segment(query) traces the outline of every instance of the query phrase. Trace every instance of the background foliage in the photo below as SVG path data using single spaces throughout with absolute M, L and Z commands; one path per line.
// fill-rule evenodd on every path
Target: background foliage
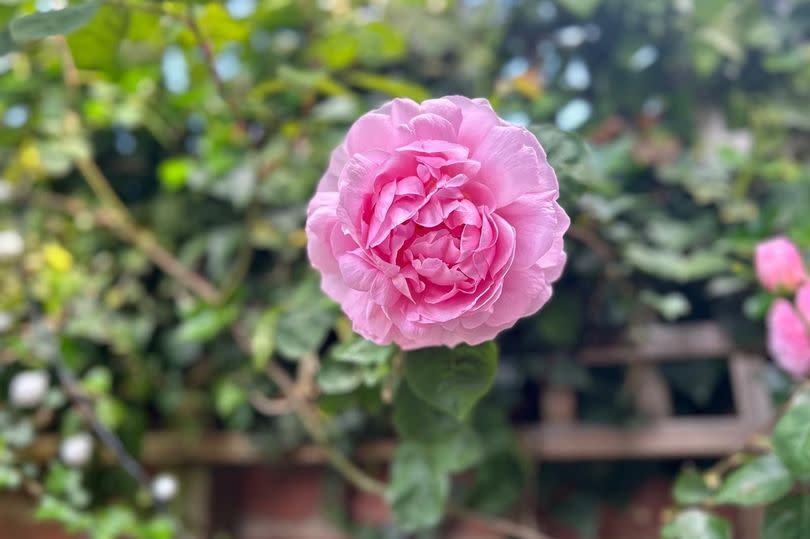
M 647 321 L 719 320 L 744 347 L 761 348 L 761 318 L 771 298 L 754 291 L 749 260 L 756 240 L 783 231 L 810 248 L 808 140 L 810 83 L 810 3 L 800 0 L 557 0 L 389 0 L 363 4 L 340 0 L 230 0 L 226 2 L 75 1 L 56 18 L 22 17 L 56 5 L 49 0 L 1 0 L 0 5 L 0 355 L 0 374 L 7 397 L 0 413 L 0 484 L 39 493 L 39 515 L 100 537 L 115 537 L 124 530 L 151 539 L 173 536 L 180 522 L 154 509 L 146 480 L 138 484 L 96 450 L 88 463 L 57 456 L 44 463 L 26 457 L 33 443 L 55 433 L 64 441 L 93 428 L 87 410 L 137 457 L 144 432 L 169 429 L 192 437 L 211 430 L 243 431 L 272 457 L 303 443 L 314 433 L 291 414 L 267 416 L 258 410 L 281 390 L 268 368 L 299 374 L 301 394 L 320 408 L 317 436 L 342 449 L 396 432 L 400 438 L 387 494 L 405 530 L 435 525 L 448 501 L 495 514 L 510 508 L 525 485 L 533 485 L 559 519 L 576 523 L 584 535 L 592 534 L 595 503 L 629 490 L 627 466 L 636 480 L 675 465 L 545 466 L 539 476 L 517 448 L 510 424 L 536 421 L 535 396 L 543 382 L 577 389 L 582 421 L 628 423 L 645 420 L 632 406 L 630 377 L 623 367 L 590 372 L 574 360 L 579 347 L 611 341 Z M 500 336 L 500 368 L 484 404 L 425 402 L 396 352 L 354 340 L 348 321 L 322 294 L 305 258 L 304 209 L 331 151 L 355 117 L 394 95 L 419 99 L 453 93 L 489 97 L 505 119 L 535 128 L 560 174 L 563 205 L 572 216 L 568 268 L 549 307 Z M 786 434 L 774 441 L 778 457 L 760 456 L 733 473 L 716 493 L 695 473 L 683 505 L 774 503 L 766 537 L 790 537 L 776 528 L 807 517 L 805 494 L 785 495 L 808 471 L 807 441 L 797 448 Z M 661 370 L 676 392 L 676 413 L 726 412 L 732 407 L 724 366 L 711 362 Z M 697 509 L 679 512 L 662 533 L 669 538 L 731 537 L 726 523 Z M 15 401 L 13 381 L 34 370 L 50 381 L 35 402 Z M 802 399 L 776 431 L 791 434 L 808 415 Z M 475 465 L 478 471 L 473 484 L 452 484 L 450 474 Z M 751 475 L 772 480 L 753 502 L 745 479 Z M 790 381 L 774 370 L 769 378 L 775 393 L 785 398 Z M 587 146 L 562 131 L 577 131 L 589 140 Z M 482 365 L 495 360 L 477 350 Z

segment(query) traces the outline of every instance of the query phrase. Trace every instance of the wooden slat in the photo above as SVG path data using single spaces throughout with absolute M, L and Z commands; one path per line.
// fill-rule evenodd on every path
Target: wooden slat
M 666 361 L 677 361 L 716 358 L 728 358 L 733 352 L 733 345 L 721 327 L 713 322 L 698 322 L 673 325 L 653 324 L 636 328 L 626 344 L 615 346 L 602 346 L 584 349 L 579 357 L 585 363 L 592 366 L 621 364 L 639 361 L 657 362 Z
M 774 418 L 775 412 L 772 400 L 764 380 L 764 361 L 760 357 L 738 353 L 732 356 L 729 362 L 730 373 L 737 414 L 743 419 L 755 425 L 766 427 Z
M 757 426 L 730 416 L 708 416 L 703 418 L 680 418 L 664 419 L 632 428 L 599 425 L 549 424 L 520 428 L 517 435 L 528 453 L 542 460 L 564 461 L 602 459 L 665 458 L 692 458 L 722 456 L 741 449 L 758 430 Z M 197 440 L 185 440 L 171 433 L 151 433 L 146 436 L 142 458 L 148 465 L 159 466 L 196 463 L 243 465 L 270 461 L 268 454 L 252 444 L 249 438 L 236 434 L 212 434 Z M 395 444 L 390 440 L 381 440 L 360 446 L 352 457 L 362 461 L 377 462 L 390 460 Z M 327 461 L 324 450 L 308 444 L 278 459 L 307 464 L 321 464 Z
M 532 455 L 545 460 L 569 461 L 574 460 L 652 458 L 689 458 L 723 456 L 742 448 L 757 429 L 749 423 L 732 417 L 678 418 L 662 420 L 634 428 L 619 428 L 610 426 L 584 425 L 541 425 L 523 430 L 521 434 L 522 443 Z

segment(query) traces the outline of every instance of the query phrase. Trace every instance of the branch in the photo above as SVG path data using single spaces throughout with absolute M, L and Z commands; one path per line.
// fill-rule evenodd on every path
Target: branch
M 74 375 L 64 362 L 62 358 L 52 332 L 45 321 L 34 321 L 34 328 L 37 341 L 41 346 L 47 360 L 54 368 L 61 386 L 86 424 L 92 429 L 101 441 L 113 454 L 121 466 L 140 486 L 148 492 L 150 491 L 150 481 L 148 475 L 140 464 L 127 450 L 119 438 L 99 421 L 92 408 L 92 402 L 82 391 Z
M 216 304 L 221 301 L 222 295 L 218 289 L 204 277 L 186 266 L 170 252 L 163 247 L 151 232 L 138 228 L 128 210 L 109 207 L 96 209 L 91 207 L 79 199 L 50 194 L 45 203 L 50 206 L 75 216 L 88 213 L 95 223 L 112 231 L 124 240 L 138 248 L 159 268 L 194 294 L 209 303 Z M 94 182 L 109 185 L 106 179 L 93 163 L 89 168 L 85 162 L 79 172 L 89 172 L 92 179 L 85 178 L 90 185 Z

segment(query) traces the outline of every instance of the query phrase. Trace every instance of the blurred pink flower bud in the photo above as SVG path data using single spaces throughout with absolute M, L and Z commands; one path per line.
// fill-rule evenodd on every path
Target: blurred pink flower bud
M 756 272 L 760 281 L 765 288 L 772 291 L 794 291 L 807 280 L 807 274 L 802 256 L 795 244 L 785 237 L 779 236 L 760 243 L 756 248 L 755 259 Z
M 804 377 L 810 373 L 810 327 L 806 318 L 810 311 L 810 285 L 804 285 L 798 299 L 801 315 L 788 300 L 780 298 L 773 304 L 769 313 L 767 322 L 768 330 L 768 348 L 774 360 L 786 371 L 798 378 Z

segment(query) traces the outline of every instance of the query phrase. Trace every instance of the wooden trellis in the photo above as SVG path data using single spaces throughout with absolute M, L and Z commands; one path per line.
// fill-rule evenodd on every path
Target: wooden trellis
M 570 461 L 600 459 L 673 458 L 719 457 L 738 451 L 757 433 L 765 432 L 775 413 L 762 376 L 764 362 L 762 358 L 736 350 L 724 331 L 713 322 L 672 325 L 653 325 L 637 330 L 633 342 L 583 350 L 579 359 L 586 365 L 594 367 L 621 364 L 633 365 L 644 389 L 639 392 L 638 407 L 648 419 L 640 425 L 630 427 L 579 423 L 576 419 L 576 395 L 571 389 L 550 387 L 543 388 L 539 405 L 542 422 L 518 428 L 519 437 L 528 452 L 542 460 Z M 734 415 L 712 416 L 672 416 L 669 389 L 655 369 L 656 364 L 667 362 L 692 361 L 705 359 L 724 359 L 728 362 L 735 407 Z M 142 457 L 147 464 L 162 465 L 198 463 L 203 464 L 249 464 L 266 462 L 268 456 L 247 437 L 236 433 L 204 435 L 193 439 L 171 432 L 152 432 L 145 436 Z M 357 449 L 357 458 L 370 461 L 388 461 L 393 451 L 393 442 L 386 440 L 365 444 Z M 324 452 L 313 446 L 303 446 L 289 456 L 295 461 L 314 464 L 327 461 Z M 42 459 L 55 453 L 57 440 L 42 439 L 33 452 Z
M 542 393 L 540 405 L 542 423 L 522 431 L 522 442 L 532 454 L 547 460 L 573 460 L 635 458 L 695 458 L 727 455 L 742 448 L 753 435 L 764 431 L 773 417 L 773 408 L 762 375 L 764 362 L 761 358 L 737 351 L 723 330 L 716 324 L 707 322 L 675 325 L 653 325 L 636 330 L 633 343 L 585 350 L 580 358 L 588 366 L 632 365 L 637 378 L 636 407 L 648 418 L 641 426 L 627 427 L 580 424 L 576 422 L 576 396 L 571 389 L 546 387 Z M 669 389 L 655 367 L 657 363 L 701 360 L 705 359 L 725 359 L 728 363 L 735 407 L 735 415 L 672 417 L 672 404 Z
M 638 329 L 626 343 L 583 350 L 579 358 L 586 366 L 595 367 L 623 364 L 630 365 L 631 376 L 636 377 L 636 407 L 648 419 L 639 425 L 630 427 L 587 424 L 577 421 L 577 397 L 572 389 L 549 386 L 542 388 L 539 405 L 541 420 L 538 424 L 518 427 L 518 435 L 527 452 L 541 460 L 554 461 L 655 458 L 673 458 L 682 459 L 726 456 L 742 449 L 754 435 L 766 432 L 775 415 L 764 383 L 762 358 L 736 350 L 725 332 L 714 322 L 671 325 L 653 325 Z M 187 436 L 172 432 L 151 432 L 145 436 L 140 457 L 146 465 L 162 467 L 177 467 L 185 484 L 191 482 L 195 495 L 187 498 L 184 512 L 197 530 L 209 530 L 209 515 L 205 509 L 211 504 L 210 465 L 249 465 L 267 462 L 268 456 L 246 436 L 238 433 L 216 433 Z M 727 361 L 734 400 L 734 414 L 720 416 L 673 416 L 670 390 L 656 368 L 657 363 L 723 359 Z M 393 456 L 394 443 L 388 439 L 360 446 L 352 457 L 365 461 L 386 462 Z M 758 539 L 761 511 L 754 509 L 739 512 L 737 535 L 740 539 Z M 327 460 L 324 450 L 315 446 L 304 446 L 292 452 L 288 459 L 301 464 L 324 464 Z M 31 457 L 45 459 L 56 453 L 58 442 L 57 438 L 40 438 L 32 451 Z

